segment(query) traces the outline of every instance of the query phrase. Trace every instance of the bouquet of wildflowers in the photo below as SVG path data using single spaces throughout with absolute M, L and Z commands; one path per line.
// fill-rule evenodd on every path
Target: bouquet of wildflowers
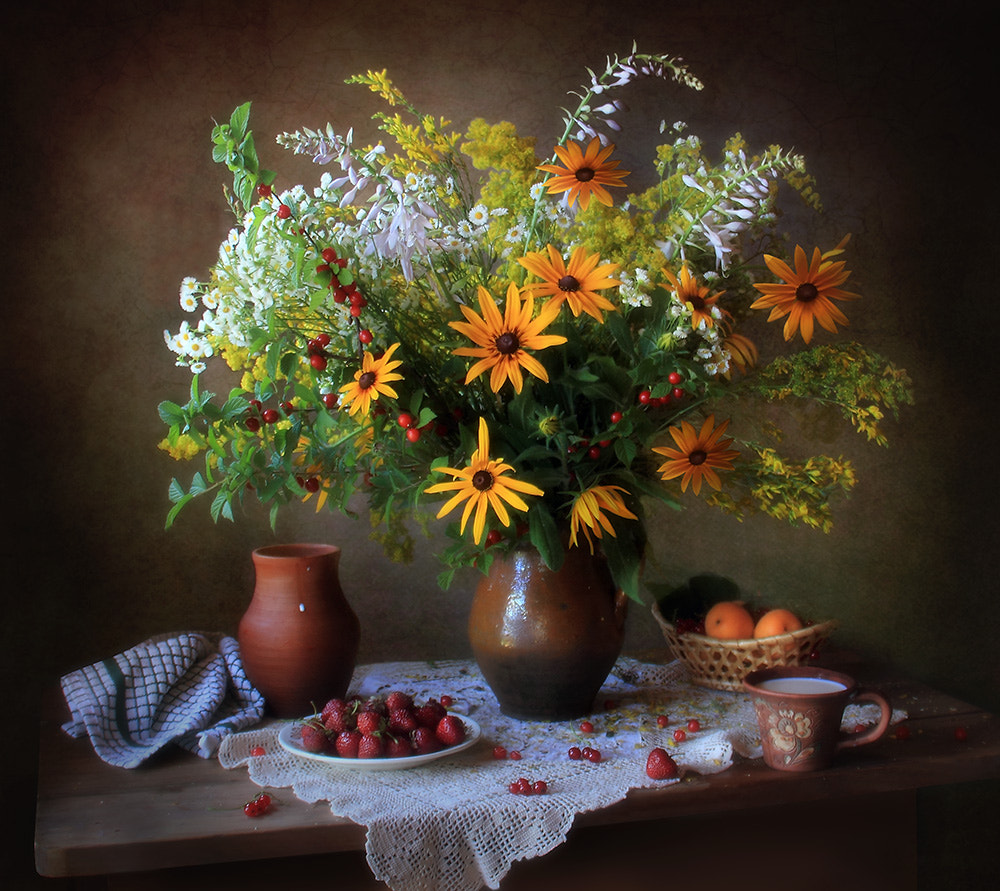
M 778 192 L 789 189 L 818 211 L 819 201 L 802 157 L 774 146 L 754 155 L 737 133 L 713 160 L 683 123 L 661 124 L 652 187 L 632 194 L 611 140 L 624 88 L 639 77 L 669 79 L 696 90 L 702 85 L 676 58 L 637 52 L 611 59 L 578 90 L 561 139 L 546 159 L 510 123 L 473 120 L 464 135 L 414 108 L 382 71 L 351 78 L 380 96 L 388 109 L 374 116 L 392 143 L 362 146 L 334 127 L 280 134 L 277 143 L 322 167 L 317 186 L 276 189 L 274 173 L 261 169 L 249 124 L 249 102 L 212 130 L 215 158 L 234 174 L 229 200 L 237 220 L 206 280 L 184 279 L 179 300 L 197 319 L 165 334 L 167 346 L 194 373 L 188 402 L 161 402 L 160 415 L 170 431 L 160 446 L 176 458 L 201 462 L 189 483 L 171 482 L 169 524 L 191 499 L 207 496 L 213 517 L 234 519 L 234 509 L 251 494 L 276 509 L 293 499 L 350 512 L 355 495 L 366 497 L 374 529 L 393 558 L 406 559 L 412 546 L 407 519 L 450 518 L 442 585 L 463 565 L 487 569 L 496 554 L 529 542 L 554 569 L 568 548 L 601 549 L 619 585 L 638 599 L 640 561 L 646 542 L 643 502 L 654 498 L 678 507 L 688 490 L 737 515 L 756 510 L 823 529 L 830 528 L 830 498 L 855 484 L 850 462 L 825 456 L 793 461 L 777 452 L 778 432 L 760 424 L 740 431 L 723 414 L 745 400 L 811 399 L 834 407 L 866 438 L 885 445 L 879 421 L 911 398 L 906 373 L 854 342 L 812 345 L 817 326 L 832 334 L 848 322 L 840 305 L 860 296 L 846 289 L 845 244 L 787 251 L 778 230 Z M 764 364 L 740 325 L 762 308 L 804 346 Z M 232 391 L 222 398 L 201 389 L 199 374 L 217 357 L 235 371 Z

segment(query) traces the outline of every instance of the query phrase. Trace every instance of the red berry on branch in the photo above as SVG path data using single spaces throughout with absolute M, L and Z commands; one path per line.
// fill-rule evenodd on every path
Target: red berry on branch
M 372 342 L 373 338 L 372 332 L 368 329 L 361 329 L 358 334 L 359 341 L 363 344 L 369 344 Z
M 644 405 L 648 405 L 652 397 L 652 393 L 647 389 L 641 391 L 638 395 L 638 399 L 639 403 Z
M 337 255 L 334 249 L 330 247 L 326 247 L 321 252 L 321 256 L 327 264 L 335 262 L 337 259 Z
M 338 395 L 335 393 L 324 393 L 321 398 L 326 408 L 331 410 L 336 408 L 338 404 Z
M 683 389 L 679 387 L 675 387 L 672 392 L 673 398 L 679 400 L 680 400 L 684 397 L 685 393 Z
M 278 218 L 283 220 L 287 219 L 291 217 L 291 210 L 288 206 L 284 204 L 280 204 L 276 212 Z
M 619 411 L 613 411 L 610 416 L 611 423 L 616 424 L 620 422 L 623 417 L 623 413 Z
M 244 422 L 245 427 L 252 432 L 257 432 L 260 428 L 260 420 L 255 417 L 248 417 Z
M 413 426 L 415 419 L 411 414 L 404 412 L 398 415 L 397 422 L 400 426 L 405 428 Z
M 262 413 L 262 418 L 265 424 L 272 424 L 277 422 L 280 418 L 279 412 L 275 409 L 269 408 Z
M 271 186 L 265 183 L 259 183 L 256 189 L 258 196 L 262 198 L 266 198 L 270 196 L 272 192 Z
M 314 477 L 309 477 L 304 484 L 304 488 L 311 493 L 315 493 L 319 491 L 320 487 L 320 483 L 318 479 Z
M 328 363 L 326 357 L 318 353 L 313 353 L 310 357 L 310 364 L 316 371 L 322 371 L 326 369 Z
M 405 434 L 408 441 L 412 443 L 416 443 L 420 439 L 422 434 L 420 428 L 408 427 Z
M 683 381 L 683 376 L 679 372 L 675 371 L 668 374 L 668 381 L 673 385 L 677 385 Z

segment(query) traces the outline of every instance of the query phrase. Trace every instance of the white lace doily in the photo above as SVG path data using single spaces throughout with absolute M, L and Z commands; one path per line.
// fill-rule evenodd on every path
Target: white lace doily
M 748 758 L 761 757 L 759 737 L 753 708 L 745 694 L 708 690 L 689 683 L 682 664 L 654 665 L 621 658 L 596 699 L 592 733 L 581 733 L 579 720 L 553 723 L 520 721 L 501 715 L 496 699 L 473 661 L 386 663 L 357 667 L 350 689 L 364 696 L 401 689 L 420 701 L 447 694 L 454 700 L 451 710 L 474 718 L 482 728 L 482 738 L 471 750 L 409 770 L 366 772 L 297 757 L 282 749 L 277 738 L 283 723 L 277 721 L 225 739 L 218 756 L 225 768 L 247 766 L 251 780 L 263 787 L 290 789 L 305 802 L 328 801 L 332 812 L 367 827 L 366 856 L 374 875 L 395 891 L 433 888 L 442 891 L 474 891 L 484 886 L 496 889 L 514 861 L 543 855 L 565 841 L 576 814 L 603 808 L 623 799 L 631 788 L 662 786 L 681 781 L 653 781 L 645 773 L 646 754 L 655 745 L 667 749 L 684 773 L 713 774 L 730 768 L 735 754 Z M 875 705 L 850 706 L 844 718 L 845 727 L 874 723 L 879 713 Z M 546 780 L 548 793 L 528 796 L 511 794 L 508 785 L 521 777 Z M 567 751 L 573 745 L 600 750 L 601 762 L 568 759 Z M 694 719 L 701 727 L 678 743 L 672 733 Z M 521 754 L 520 760 L 493 758 L 496 744 Z M 657 727 L 658 714 L 670 718 L 667 728 Z M 266 751 L 261 757 L 249 754 L 258 745 Z

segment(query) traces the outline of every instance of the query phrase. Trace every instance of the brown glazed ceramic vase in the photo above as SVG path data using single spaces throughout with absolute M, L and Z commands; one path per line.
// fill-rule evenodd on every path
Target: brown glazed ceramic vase
M 256 578 L 253 598 L 239 625 L 237 636 L 247 677 L 264 696 L 269 712 L 280 717 L 308 716 L 332 697 L 345 695 L 355 666 L 360 637 L 359 620 L 343 594 L 338 575 L 340 548 L 321 544 L 288 544 L 259 548 L 252 555 Z
M 478 585 L 470 611 L 469 632 L 473 654 L 504 715 L 527 720 L 563 720 L 587 714 L 623 646 L 627 596 L 615 587 L 604 558 L 579 548 L 570 548 L 562 567 L 554 572 L 545 565 L 537 551 L 528 547 L 494 559 L 489 572 Z

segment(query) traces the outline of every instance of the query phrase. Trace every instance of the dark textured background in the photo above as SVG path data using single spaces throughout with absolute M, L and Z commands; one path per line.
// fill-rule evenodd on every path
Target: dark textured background
M 342 83 L 353 72 L 384 68 L 419 109 L 447 117 L 460 130 L 475 116 L 510 120 L 545 147 L 561 130 L 557 107 L 609 53 L 667 51 L 682 56 L 707 85 L 702 94 L 660 84 L 631 91 L 620 152 L 625 169 L 646 171 L 659 120 L 684 120 L 713 147 L 738 129 L 756 149 L 773 141 L 806 154 L 829 213 L 797 233 L 804 243 L 831 247 L 846 230 L 853 233 L 848 262 L 864 300 L 847 307 L 855 336 L 910 370 L 918 396 L 882 450 L 814 425 L 821 447 L 856 461 L 861 480 L 828 536 L 760 518 L 741 524 L 698 506 L 661 517 L 649 576 L 673 582 L 703 570 L 728 574 L 754 594 L 843 623 L 838 639 L 981 705 L 1000 710 L 1000 670 L 992 650 L 997 629 L 994 387 L 996 188 L 987 86 L 996 76 L 980 24 L 963 3 L 581 2 L 557 5 L 532 2 L 99 2 L 29 3 L 7 14 L 2 116 L 6 126 L 3 300 L 6 372 L 3 399 L 6 514 L 2 689 L 9 709 L 3 796 L 22 831 L 6 837 L 15 876 L 30 875 L 30 821 L 38 696 L 63 673 L 160 632 L 187 629 L 234 630 L 253 586 L 249 550 L 274 540 L 324 539 L 343 546 L 343 584 L 364 626 L 361 659 L 466 655 L 465 619 L 474 576 L 440 592 L 431 540 L 412 567 L 389 564 L 368 537 L 367 521 L 292 510 L 273 534 L 260 510 L 233 524 L 214 526 L 199 504 L 165 533 L 166 485 L 181 469 L 155 448 L 162 433 L 156 402 L 185 396 L 190 378 L 163 346 L 162 331 L 180 323 L 177 290 L 182 276 L 204 274 L 230 224 L 208 139 L 211 123 L 248 98 L 263 164 L 309 184 L 317 171 L 274 146 L 272 134 L 301 126 L 355 126 L 360 141 L 373 137 L 370 93 Z M 996 784 L 921 795 L 925 877 L 946 885 L 976 867 Z M 629 619 L 629 645 L 640 649 L 662 643 L 650 616 L 636 608 Z

